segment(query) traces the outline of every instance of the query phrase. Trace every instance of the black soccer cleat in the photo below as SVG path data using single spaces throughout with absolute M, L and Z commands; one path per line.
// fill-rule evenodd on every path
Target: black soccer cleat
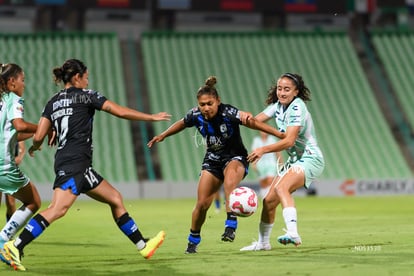
M 235 229 L 230 227 L 226 227 L 224 233 L 222 235 L 221 240 L 227 242 L 233 242 L 235 238 Z
M 185 252 L 185 254 L 193 254 L 197 253 L 197 244 L 196 244 L 189 242 L 187 248 Z

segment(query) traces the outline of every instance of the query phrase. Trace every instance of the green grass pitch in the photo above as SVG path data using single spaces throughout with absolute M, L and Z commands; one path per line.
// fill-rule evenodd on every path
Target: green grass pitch
M 197 255 L 184 255 L 190 226 L 191 212 L 195 201 L 191 199 L 157 200 L 131 200 L 125 201 L 128 210 L 145 236 L 152 236 L 162 229 L 167 233 L 166 240 L 150 260 L 146 260 L 140 256 L 135 248 L 119 230 L 113 221 L 108 207 L 98 202 L 86 200 L 78 200 L 64 218 L 51 225 L 42 236 L 26 247 L 23 263 L 27 267 L 27 272 L 15 272 L 5 265 L 0 263 L 0 275 L 11 275 L 21 273 L 28 275 L 210 275 L 405 275 L 413 275 L 414 259 L 414 211 L 413 196 L 355 197 L 342 198 L 302 197 L 296 198 L 298 213 L 298 224 L 303 243 L 300 247 L 279 245 L 276 241 L 277 236 L 283 233 L 284 226 L 279 208 L 272 234 L 272 251 L 240 252 L 239 249 L 257 239 L 257 227 L 260 215 L 260 209 L 250 218 L 240 218 L 236 239 L 233 243 L 225 243 L 219 240 L 224 228 L 225 212 L 216 214 L 212 205 L 202 231 L 202 240 Z M 0 211 L 4 213 L 4 205 Z

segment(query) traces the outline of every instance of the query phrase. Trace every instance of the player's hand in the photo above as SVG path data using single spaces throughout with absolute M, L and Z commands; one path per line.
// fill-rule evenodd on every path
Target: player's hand
M 48 145 L 51 147 L 56 146 L 57 142 L 56 135 L 56 130 L 54 128 L 50 128 L 49 132 L 48 133 Z
M 34 152 L 38 150 L 39 151 L 41 150 L 40 146 L 39 148 L 34 148 L 33 144 L 29 149 L 28 152 L 31 157 L 34 157 Z
M 153 121 L 170 121 L 171 117 L 171 114 L 169 114 L 166 112 L 159 112 L 161 113 L 153 114 L 152 113 Z
M 247 156 L 247 161 L 250 162 L 256 162 L 262 157 L 264 153 L 262 149 L 260 148 L 258 148 L 254 150 Z
M 239 111 L 240 119 L 243 125 L 246 125 L 247 121 L 252 118 L 253 118 L 253 117 L 252 113 L 244 111 Z
M 147 145 L 150 149 L 152 147 L 154 143 L 162 142 L 164 139 L 164 137 L 163 137 L 159 135 L 154 137 L 147 143 Z

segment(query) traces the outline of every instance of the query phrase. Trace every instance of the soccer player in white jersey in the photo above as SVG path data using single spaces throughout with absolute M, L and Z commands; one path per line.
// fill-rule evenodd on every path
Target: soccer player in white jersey
M 3 250 L 4 243 L 8 241 L 24 226 L 26 221 L 40 208 L 41 200 L 37 190 L 35 186 L 25 174 L 21 172 L 17 164 L 16 157 L 16 145 L 19 140 L 22 141 L 32 137 L 37 129 L 37 125 L 27 122 L 23 119 L 24 107 L 23 95 L 25 86 L 25 77 L 23 69 L 17 64 L 10 63 L 8 64 L 0 64 L 0 91 L 1 95 L 0 100 L 0 192 L 18 199 L 24 204 L 15 211 L 0 232 L 0 249 Z
M 324 160 L 323 155 L 318 145 L 312 118 L 306 106 L 305 102 L 310 100 L 310 91 L 305 85 L 301 75 L 290 73 L 285 73 L 278 79 L 277 84 L 270 88 L 267 100 L 268 107 L 254 118 L 260 121 L 267 121 L 274 116 L 278 129 L 286 135 L 276 143 L 255 149 L 248 156 L 248 161 L 255 162 L 261 158 L 265 153 L 286 151 L 289 157 L 273 182 L 268 194 L 263 200 L 263 206 L 259 228 L 259 236 L 257 241 L 250 245 L 242 248 L 241 251 L 271 250 L 270 237 L 274 222 L 277 206 L 282 205 L 282 213 L 286 227 L 286 233 L 278 237 L 278 242 L 285 245 L 290 244 L 297 246 L 302 243 L 297 227 L 297 213 L 292 193 L 302 187 L 309 188 L 313 180 L 320 176 L 324 168 Z M 251 119 L 251 114 L 244 113 L 242 121 Z

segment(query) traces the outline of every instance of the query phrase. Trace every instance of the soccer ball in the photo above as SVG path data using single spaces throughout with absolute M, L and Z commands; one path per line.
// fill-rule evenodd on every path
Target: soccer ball
M 238 187 L 232 191 L 229 197 L 229 206 L 232 212 L 236 215 L 242 217 L 248 217 L 255 213 L 257 209 L 258 205 L 258 198 L 254 190 L 250 188 L 246 187 Z

